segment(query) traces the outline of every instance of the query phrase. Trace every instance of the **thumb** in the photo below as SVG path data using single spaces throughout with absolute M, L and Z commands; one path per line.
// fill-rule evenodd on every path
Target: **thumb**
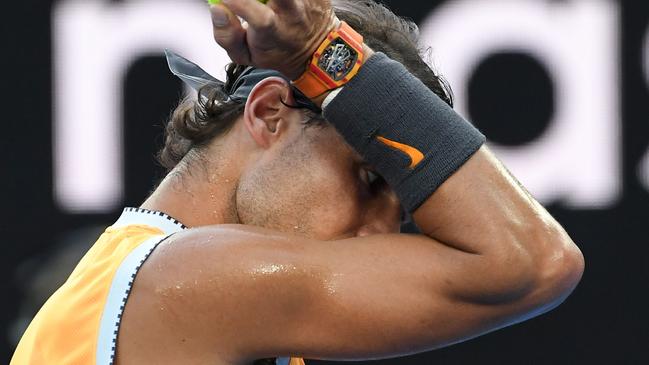
M 219 4 L 210 6 L 210 11 L 212 20 L 214 39 L 220 46 L 226 50 L 232 61 L 238 64 L 245 65 L 251 64 L 251 60 L 246 41 L 246 31 L 237 16 L 231 12 L 228 8 L 223 5 Z

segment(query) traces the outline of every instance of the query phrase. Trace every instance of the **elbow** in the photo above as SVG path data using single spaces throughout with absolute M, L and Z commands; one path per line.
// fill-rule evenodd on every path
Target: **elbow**
M 480 288 L 473 293 L 481 293 L 467 299 L 483 304 L 508 306 L 518 314 L 528 313 L 532 314 L 528 318 L 550 310 L 562 303 L 573 291 L 581 279 L 584 269 L 584 258 L 580 250 L 559 224 L 553 221 L 536 224 L 525 224 L 515 225 L 512 229 L 502 230 L 507 238 L 501 240 L 502 244 L 493 246 L 489 254 L 484 255 L 486 265 L 481 268 L 477 285 Z
M 549 228 L 546 226 L 542 234 L 536 234 L 533 242 L 529 243 L 535 248 L 529 255 L 526 279 L 527 287 L 526 294 L 520 298 L 521 303 L 532 316 L 542 314 L 555 308 L 565 301 L 577 286 L 583 276 L 585 261 L 582 252 L 558 223 L 554 222 Z
M 552 244 L 548 244 L 548 251 L 540 260 L 535 287 L 536 299 L 541 307 L 550 310 L 562 303 L 574 290 L 580 281 L 583 275 L 585 264 L 584 256 L 578 247 L 561 228 L 562 234 L 553 241 Z

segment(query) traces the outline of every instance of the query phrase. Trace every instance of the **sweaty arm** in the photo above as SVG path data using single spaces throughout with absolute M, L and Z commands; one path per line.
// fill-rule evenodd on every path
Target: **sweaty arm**
M 142 268 L 129 301 L 133 326 L 127 331 L 147 329 L 160 348 L 181 348 L 187 351 L 173 351 L 187 360 L 189 356 L 221 359 L 227 363 L 242 363 L 259 358 L 291 356 L 339 360 L 390 357 L 425 351 L 453 344 L 544 313 L 561 303 L 575 287 L 583 272 L 583 256 L 559 224 L 527 192 L 482 143 L 481 135 L 465 122 L 401 66 L 378 54 L 376 59 L 327 106 L 324 112 L 349 143 L 382 173 L 407 207 L 423 235 L 386 234 L 322 242 L 246 226 L 217 226 L 188 230 L 164 242 Z M 416 144 L 425 156 L 418 169 L 410 169 L 408 160 L 398 152 L 377 144 L 364 125 L 340 126 L 343 120 L 372 123 L 394 117 L 392 125 L 370 125 L 371 131 L 385 132 L 401 128 L 423 128 L 413 140 L 399 140 L 405 144 Z M 400 96 L 388 91 L 396 89 L 379 78 L 378 74 L 400 78 Z M 154 311 L 136 308 L 163 308 Z

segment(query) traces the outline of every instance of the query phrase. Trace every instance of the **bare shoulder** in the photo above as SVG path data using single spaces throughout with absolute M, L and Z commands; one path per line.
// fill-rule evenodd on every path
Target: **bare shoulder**
M 250 226 L 238 225 L 218 225 L 187 230 L 176 235 L 161 243 L 149 259 L 150 263 L 143 274 L 150 272 L 155 277 L 155 281 L 164 285 L 180 278 L 197 287 L 198 291 L 206 290 L 208 286 L 225 285 L 231 282 L 239 286 L 249 283 L 252 289 L 257 290 L 260 282 L 280 279 L 284 282 L 304 276 L 304 271 L 307 264 L 304 254 L 309 250 L 317 250 L 317 246 L 324 246 L 321 242 L 302 237 Z
M 298 265 L 301 248 L 311 243 L 306 239 L 248 226 L 234 225 L 221 225 L 187 230 L 176 234 L 161 242 L 141 268 L 137 276 L 125 309 L 119 335 L 118 352 L 121 364 L 131 363 L 122 360 L 150 362 L 154 360 L 164 363 L 191 363 L 190 358 L 199 356 L 196 362 L 237 363 L 239 354 L 248 350 L 237 348 L 246 342 L 242 329 L 250 329 L 250 321 L 258 321 L 254 309 L 263 306 L 264 310 L 256 313 L 275 313 L 283 311 L 308 293 L 323 274 L 316 267 L 306 274 L 304 265 Z M 281 316 L 264 316 L 265 328 L 281 328 Z

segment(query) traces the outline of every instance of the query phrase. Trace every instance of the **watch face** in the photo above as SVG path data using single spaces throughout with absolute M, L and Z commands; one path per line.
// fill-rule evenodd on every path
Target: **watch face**
M 325 72 L 335 81 L 340 81 L 346 77 L 353 68 L 357 61 L 358 57 L 358 52 L 340 38 L 336 38 L 322 53 L 318 61 L 319 68 Z

